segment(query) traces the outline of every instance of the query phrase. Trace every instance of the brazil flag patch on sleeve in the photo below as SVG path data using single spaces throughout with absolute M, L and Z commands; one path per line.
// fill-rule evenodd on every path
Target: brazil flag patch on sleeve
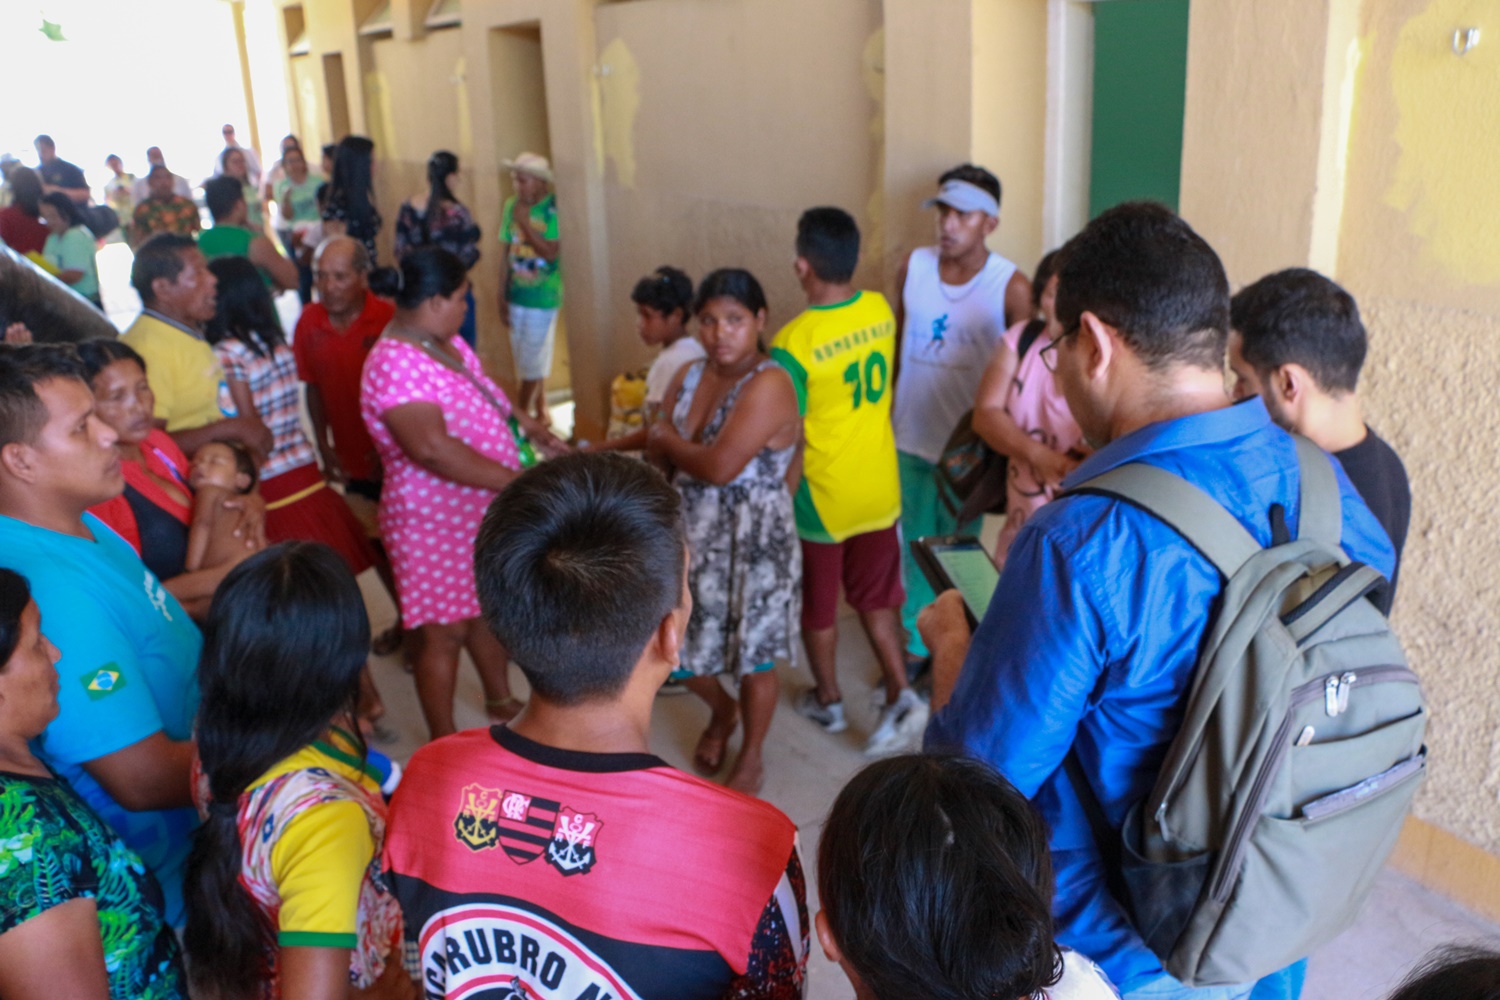
M 126 678 L 116 663 L 112 662 L 99 668 L 90 670 L 83 675 L 80 680 L 91 700 L 99 700 L 125 686 Z

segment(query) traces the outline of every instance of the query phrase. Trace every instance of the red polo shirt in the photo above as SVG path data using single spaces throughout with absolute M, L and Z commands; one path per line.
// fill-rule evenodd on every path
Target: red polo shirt
M 300 380 L 319 389 L 326 419 L 332 434 L 335 450 L 345 475 L 352 480 L 374 479 L 378 467 L 374 446 L 360 414 L 360 388 L 363 365 L 370 350 L 395 313 L 393 304 L 367 291 L 364 308 L 346 330 L 339 331 L 332 325 L 326 308 L 320 303 L 313 303 L 303 310 L 295 328 L 293 348 Z

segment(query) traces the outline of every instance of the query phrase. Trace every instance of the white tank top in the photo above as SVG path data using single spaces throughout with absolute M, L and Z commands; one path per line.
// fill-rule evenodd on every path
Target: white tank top
M 982 269 L 964 286 L 945 285 L 939 278 L 937 247 L 921 247 L 911 253 L 902 295 L 905 313 L 899 373 L 893 413 L 897 449 L 935 463 L 954 428 L 965 413 L 973 407 L 982 372 L 1006 330 L 1004 310 L 1005 291 L 1018 267 L 992 251 Z

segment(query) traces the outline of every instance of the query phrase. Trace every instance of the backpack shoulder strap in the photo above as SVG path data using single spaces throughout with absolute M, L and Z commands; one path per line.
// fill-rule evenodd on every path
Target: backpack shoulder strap
M 1144 463 L 1135 462 L 1119 466 L 1068 490 L 1068 494 L 1086 493 L 1101 494 L 1123 500 L 1148 512 L 1174 529 L 1196 548 L 1228 579 L 1263 548 L 1240 522 L 1209 494 L 1176 474 Z
M 1336 550 L 1340 547 L 1342 532 L 1342 501 L 1331 458 L 1317 445 L 1305 437 L 1298 435 L 1294 437 L 1299 467 L 1299 492 L 1298 537 L 1323 543 Z

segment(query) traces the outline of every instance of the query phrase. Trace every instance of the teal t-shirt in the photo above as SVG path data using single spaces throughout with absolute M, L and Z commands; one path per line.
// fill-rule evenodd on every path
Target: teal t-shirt
M 518 306 L 543 309 L 555 309 L 560 306 L 562 291 L 560 257 L 549 262 L 539 256 L 521 234 L 513 219 L 515 200 L 513 195 L 504 204 L 499 239 L 507 245 L 507 260 L 509 271 L 507 301 Z M 547 240 L 558 240 L 559 231 L 555 195 L 550 193 L 530 208 L 530 219 L 533 230 Z
M 137 855 L 61 779 L 0 772 L 0 935 L 74 898 L 94 899 L 112 1000 L 174 1000 L 188 996 L 176 938 L 164 920 L 161 888 Z
M 0 516 L 0 565 L 26 576 L 42 617 L 42 631 L 59 648 L 59 714 L 36 742 L 35 752 L 72 785 L 88 804 L 137 852 L 162 885 L 170 926 L 183 926 L 182 877 L 197 814 L 193 808 L 132 812 L 118 805 L 81 765 L 134 744 L 160 731 L 173 741 L 190 739 L 199 696 L 196 670 L 202 639 L 197 626 L 122 538 L 89 513 L 83 520 L 94 539 L 75 537 Z
M 70 287 L 84 297 L 92 299 L 97 298 L 99 291 L 99 282 L 95 258 L 96 245 L 94 235 L 84 226 L 77 224 L 60 236 L 54 233 L 47 236 L 42 256 L 62 271 L 76 269 L 83 272 L 81 277 Z

